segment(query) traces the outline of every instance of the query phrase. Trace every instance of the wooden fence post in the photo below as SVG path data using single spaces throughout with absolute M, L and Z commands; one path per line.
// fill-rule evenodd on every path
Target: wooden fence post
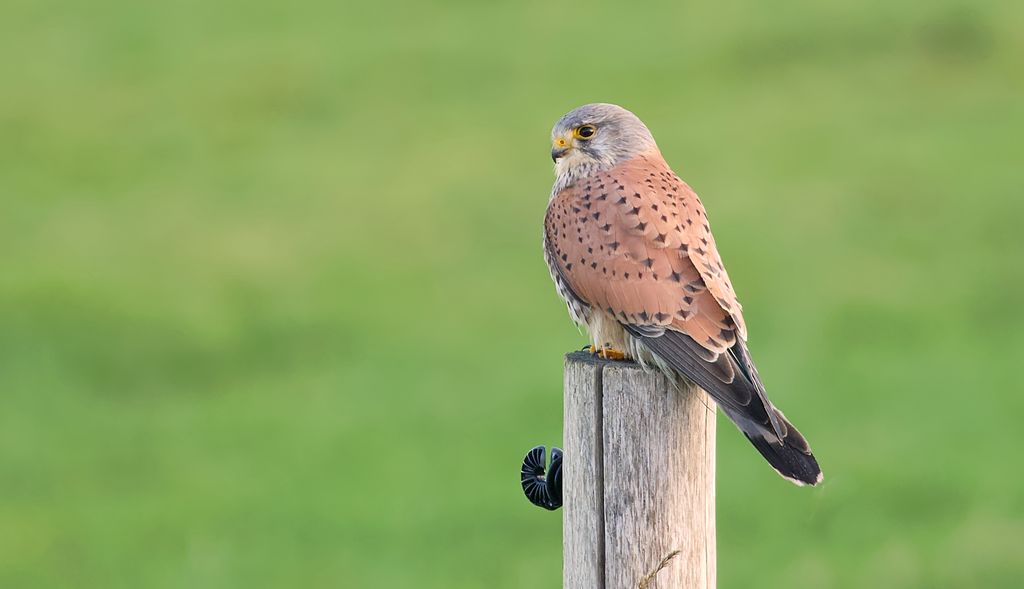
M 644 370 L 634 363 L 602 361 L 583 351 L 567 355 L 565 365 L 563 494 L 564 589 L 650 589 L 711 588 L 716 586 L 715 477 L 715 404 L 704 392 L 692 387 L 678 391 L 662 375 Z

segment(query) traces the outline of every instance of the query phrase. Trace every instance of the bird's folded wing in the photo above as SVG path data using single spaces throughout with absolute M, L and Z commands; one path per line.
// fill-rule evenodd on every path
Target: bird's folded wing
M 609 313 L 666 362 L 713 395 L 718 402 L 750 414 L 751 419 L 768 422 L 767 400 L 743 345 L 746 335 L 740 308 L 713 241 L 702 204 L 692 190 L 676 176 L 658 156 L 644 156 L 588 178 L 554 196 L 545 223 L 548 253 L 572 291 L 586 304 Z
M 589 305 L 606 311 L 625 324 L 655 326 L 678 330 L 690 336 L 711 355 L 723 353 L 745 334 L 740 307 L 709 232 L 703 207 L 696 195 L 659 158 L 641 158 L 580 181 L 555 196 L 547 212 L 546 227 L 549 255 L 576 294 Z

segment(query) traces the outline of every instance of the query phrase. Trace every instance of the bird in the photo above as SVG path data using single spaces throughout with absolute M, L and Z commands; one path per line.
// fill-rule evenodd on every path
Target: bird
M 597 103 L 580 106 L 561 117 L 553 127 L 551 137 L 555 177 L 544 220 L 544 256 L 557 291 L 566 304 L 572 320 L 590 333 L 591 352 L 608 359 L 635 360 L 647 369 L 661 371 L 681 386 L 690 383 L 704 390 L 781 476 L 799 486 L 820 484 L 824 476 L 806 439 L 770 401 L 747 347 L 747 329 L 735 290 L 718 252 L 705 209 L 696 192 L 675 173 L 663 157 L 648 127 L 635 114 L 615 104 Z

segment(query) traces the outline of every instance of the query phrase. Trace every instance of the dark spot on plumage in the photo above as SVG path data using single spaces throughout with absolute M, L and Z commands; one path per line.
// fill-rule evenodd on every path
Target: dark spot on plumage
M 596 212 L 592 214 L 592 215 L 595 220 L 599 220 L 601 214 L 600 212 Z
M 572 263 L 568 263 L 566 267 L 567 271 L 571 271 L 573 266 L 573 264 Z
M 657 312 L 654 316 L 657 322 L 663 322 L 666 320 L 671 316 L 669 315 L 661 312 Z
M 661 215 L 661 218 L 662 222 L 667 223 L 668 221 L 668 217 L 665 215 Z
M 641 280 L 642 280 L 644 275 L 643 272 L 638 272 L 637 278 Z
M 588 202 L 585 202 L 583 205 L 584 208 L 588 210 L 590 210 L 591 209 L 592 203 Z
M 686 224 L 689 226 L 692 226 L 693 222 L 692 219 L 687 218 L 686 220 Z
M 701 241 L 705 246 L 708 245 L 708 241 L 705 237 L 701 237 Z
M 659 278 L 658 274 L 652 272 L 652 276 L 653 280 L 658 281 L 659 279 Z
M 587 250 L 588 253 L 591 254 L 593 253 L 593 249 L 592 247 L 588 247 Z
M 627 202 L 627 200 L 625 196 L 623 196 L 615 203 L 621 205 L 628 203 Z
M 718 344 L 713 339 L 709 337 L 706 341 L 704 345 L 712 347 L 717 347 Z
M 578 237 L 578 242 L 582 244 L 583 243 L 583 239 L 582 237 Z
M 676 282 L 681 282 L 682 275 L 680 273 L 673 271 L 670 276 L 671 279 Z
M 695 249 L 695 252 L 700 256 L 704 256 L 707 252 L 703 248 L 699 247 Z
M 645 222 L 641 222 L 634 228 L 641 231 L 643 231 L 646 229 L 647 223 Z
M 638 192 L 634 192 L 633 196 L 636 198 L 641 198 L 641 194 Z
M 595 200 L 602 201 L 603 201 L 607 199 L 608 195 L 608 193 L 601 193 L 601 195 Z
M 610 230 L 611 226 L 611 225 L 607 223 L 599 228 L 607 232 Z
M 628 280 L 630 275 L 628 272 L 624 272 L 623 277 Z
M 689 295 L 685 295 L 683 298 L 684 303 L 688 305 L 692 304 L 694 300 L 694 298 L 693 297 Z
M 680 318 L 681 319 L 688 319 L 692 314 L 693 313 L 689 310 L 685 309 L 681 309 L 676 312 L 676 316 Z
M 649 316 L 647 312 L 642 310 L 639 314 L 640 319 L 645 322 L 649 321 Z
M 621 244 L 619 242 L 615 241 L 608 244 L 607 245 L 614 251 L 616 251 Z
M 665 243 L 666 241 L 667 235 L 663 233 L 659 233 L 654 239 L 655 242 Z
M 620 191 L 625 189 L 625 186 L 620 184 L 619 183 L 618 188 Z
M 704 285 L 702 281 L 698 279 L 699 280 L 692 281 L 684 286 L 685 290 L 691 293 L 696 293 L 700 292 L 704 289 Z
M 572 207 L 572 212 L 575 214 L 577 214 L 581 212 L 581 209 L 575 206 Z
M 591 264 L 591 268 L 594 269 L 596 269 L 597 265 L 598 265 L 597 262 L 592 262 Z
M 688 253 L 688 244 L 682 244 L 679 249 L 681 249 L 679 250 L 685 254 Z
M 652 258 L 648 258 L 642 261 L 642 262 L 647 268 L 651 268 L 653 265 L 654 261 Z
M 658 211 L 659 209 L 658 205 L 652 203 L 651 207 L 654 211 Z
M 703 227 L 705 231 L 710 231 L 710 228 L 708 224 L 707 223 L 703 223 Z

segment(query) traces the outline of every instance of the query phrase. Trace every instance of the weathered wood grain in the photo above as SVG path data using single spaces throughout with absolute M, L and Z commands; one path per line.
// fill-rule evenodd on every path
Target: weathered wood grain
M 566 357 L 564 377 L 564 444 L 563 471 L 563 583 L 566 588 L 604 589 L 604 537 L 602 471 L 602 408 L 601 381 L 603 366 L 598 362 L 579 361 L 573 354 Z
M 705 588 L 716 586 L 716 571 L 714 491 L 715 465 L 715 414 L 713 402 L 699 389 L 678 390 L 663 377 L 631 363 L 598 361 L 587 354 L 569 354 L 565 372 L 564 557 L 563 585 L 566 589 Z

